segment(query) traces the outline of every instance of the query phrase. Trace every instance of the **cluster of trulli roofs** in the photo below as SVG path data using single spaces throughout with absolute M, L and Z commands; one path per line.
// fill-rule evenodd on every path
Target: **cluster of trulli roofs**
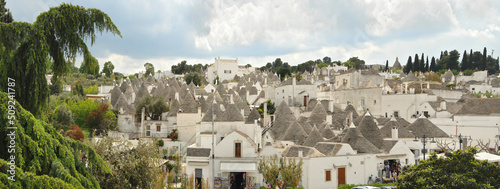
M 281 82 L 279 77 L 273 73 L 256 71 L 241 75 L 237 71 L 223 71 L 235 75 L 231 81 L 224 80 L 219 85 L 207 84 L 202 87 L 184 83 L 181 77 L 155 80 L 151 77 L 128 80 L 101 92 L 109 94 L 107 98 L 113 107 L 119 110 L 117 131 L 109 132 L 110 136 L 134 140 L 138 138 L 157 138 L 166 140 L 165 149 L 177 145 L 185 163 L 185 174 L 193 174 L 198 182 L 202 179 L 213 178 L 216 187 L 223 188 L 233 185 L 255 188 L 266 185 L 258 169 L 258 164 L 263 158 L 272 156 L 301 158 L 304 163 L 300 185 L 306 188 L 335 188 L 342 184 L 355 184 L 366 183 L 371 175 L 391 180 L 392 172 L 404 171 L 403 166 L 416 163 L 430 153 L 457 149 L 483 140 L 494 140 L 500 129 L 500 100 L 496 98 L 477 98 L 471 93 L 500 93 L 499 79 L 484 72 L 477 72 L 471 76 L 453 75 L 448 72 L 442 76 L 442 82 L 425 81 L 426 74 L 419 75 L 365 70 L 349 70 L 341 66 L 317 68 L 311 73 L 305 72 L 298 83 L 295 78 L 289 78 Z M 143 115 L 136 115 L 136 102 L 147 94 L 163 97 L 170 109 L 157 120 L 151 120 Z M 270 115 L 266 105 L 260 114 L 256 107 L 270 99 L 276 106 L 275 112 Z M 179 135 L 177 140 L 168 140 L 173 130 Z M 393 70 L 402 68 L 396 59 Z M 444 86 L 451 83 L 456 84 L 455 90 Z M 212 143 L 215 147 L 212 153 Z

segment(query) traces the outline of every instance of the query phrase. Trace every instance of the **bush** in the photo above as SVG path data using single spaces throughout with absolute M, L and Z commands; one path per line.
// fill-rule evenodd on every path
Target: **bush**
M 397 183 L 383 183 L 385 184 L 379 183 L 374 183 L 370 185 L 364 184 L 344 184 L 339 186 L 338 189 L 350 189 L 357 186 L 373 186 L 377 187 L 388 186 L 397 186 Z

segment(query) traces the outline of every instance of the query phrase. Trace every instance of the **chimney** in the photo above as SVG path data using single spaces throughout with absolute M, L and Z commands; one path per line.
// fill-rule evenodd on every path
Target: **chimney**
M 391 132 L 392 130 L 392 140 L 398 140 L 398 128 L 395 126 L 393 126 Z
M 175 94 L 175 99 L 179 101 L 179 93 L 177 91 Z
M 292 85 L 296 85 L 296 78 L 294 76 L 292 79 Z
M 201 106 L 199 103 L 198 108 L 198 115 L 201 119 L 202 116 L 201 111 Z
M 145 115 L 145 107 L 143 107 L 141 113 L 141 127 L 143 132 L 142 133 L 143 137 L 145 134 L 144 119 Z
M 264 105 L 263 108 L 264 106 L 263 115 L 263 126 L 268 126 L 265 124 L 267 124 L 266 120 L 267 122 L 267 103 L 266 101 Z
M 249 90 L 250 89 L 246 90 L 246 100 L 249 101 Z
M 441 103 L 440 101 L 440 106 L 441 110 L 446 110 L 446 101 L 442 101 Z
M 298 157 L 303 157 L 303 152 L 304 151 L 300 150 L 298 152 Z
M 233 94 L 231 94 L 230 97 L 230 104 L 234 104 L 233 98 Z
M 240 109 L 242 110 L 240 111 L 242 116 L 243 116 L 243 119 L 245 117 L 244 113 L 244 109 Z

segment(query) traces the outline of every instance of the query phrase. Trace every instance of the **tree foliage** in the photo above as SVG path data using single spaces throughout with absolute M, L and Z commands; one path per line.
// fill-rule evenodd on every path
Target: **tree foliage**
M 202 82 L 202 75 L 200 73 L 196 72 L 191 72 L 187 73 L 184 77 L 184 79 L 188 84 L 192 82 L 193 84 L 197 86 L 201 86 Z
M 86 9 L 83 7 L 64 3 L 59 6 L 50 8 L 47 12 L 41 13 L 33 24 L 22 22 L 0 23 L 0 41 L 3 46 L 0 51 L 1 61 L 0 65 L 1 80 L 0 84 L 1 90 L 6 90 L 7 77 L 15 79 L 16 81 L 15 89 L 16 93 L 16 98 L 21 105 L 38 117 L 41 115 L 48 102 L 49 92 L 45 75 L 48 68 L 46 62 L 48 56 L 53 62 L 51 69 L 55 77 L 59 77 L 69 72 L 77 53 L 83 54 L 84 60 L 93 60 L 90 52 L 85 41 L 90 40 L 92 45 L 96 38 L 96 33 L 101 33 L 104 31 L 110 32 L 121 36 L 120 32 L 111 20 L 109 16 L 98 9 Z
M 88 128 L 94 130 L 99 131 L 98 133 L 100 133 L 100 131 L 105 131 L 107 130 L 114 129 L 116 126 L 116 117 L 112 111 L 113 110 L 109 109 L 109 105 L 104 103 L 100 103 L 99 108 L 92 110 L 86 114 L 86 123 Z M 93 131 L 90 132 L 93 133 Z
M 342 64 L 345 66 L 349 68 L 349 69 L 352 68 L 359 70 L 360 69 L 364 69 L 365 67 L 365 61 L 360 59 L 357 57 L 351 57 L 351 58 Z
M 136 115 L 141 115 L 143 107 L 145 110 L 145 115 L 153 120 L 159 120 L 161 117 L 162 113 L 166 112 L 169 110 L 168 106 L 166 102 L 162 96 L 154 96 L 147 94 L 140 99 L 139 99 L 137 104 L 136 111 Z
M 303 163 L 301 158 L 297 163 L 296 158 L 284 157 L 279 158 L 275 155 L 270 157 L 263 157 L 262 161 L 259 162 L 258 169 L 259 173 L 261 173 L 265 182 L 273 188 L 279 187 L 281 189 L 289 188 L 289 187 L 293 188 L 297 187 L 298 182 L 301 180 L 302 172 L 302 167 Z
M 56 129 L 64 129 L 70 125 L 74 124 L 73 114 L 66 104 L 67 103 L 63 103 L 57 107 L 55 111 L 54 118 L 54 124 L 53 124 Z
M 0 0 L 0 22 L 5 23 L 10 23 L 14 21 L 11 13 L 9 9 L 5 8 L 6 3 L 5 0 Z
M 477 149 L 473 148 L 469 148 L 465 150 L 458 150 L 454 152 L 446 152 L 444 157 L 438 157 L 434 154 L 427 160 L 422 161 L 417 165 L 407 167 L 404 172 L 400 175 L 399 180 L 398 188 L 500 188 L 500 167 L 486 161 L 478 161 L 473 155 L 477 153 Z
M 85 137 L 83 132 L 82 132 L 78 126 L 73 124 L 74 125 L 71 125 L 65 133 L 65 137 L 66 136 L 74 140 L 77 140 L 84 141 Z
M 98 154 L 103 158 L 106 164 L 110 169 L 112 174 L 104 177 L 101 183 L 100 182 L 102 188 L 114 188 L 118 189 L 125 188 L 163 188 L 164 184 L 163 182 L 157 182 L 164 180 L 160 173 L 162 172 L 160 168 L 162 161 L 159 151 L 155 144 L 151 142 L 141 140 L 138 145 L 134 147 L 129 141 L 122 141 L 124 140 L 115 141 L 109 138 L 105 138 L 97 142 L 88 144 L 93 147 Z
M 107 61 L 107 63 L 106 61 L 103 67 L 102 72 L 103 73 L 108 77 L 110 77 L 113 72 L 114 68 L 115 68 L 111 61 Z
M 80 73 L 82 73 L 92 75 L 96 77 L 99 75 L 99 66 L 100 68 L 98 61 L 95 57 L 87 56 L 86 56 L 81 64 L 80 71 L 79 69 Z
M 145 63 L 144 65 L 146 72 L 145 71 L 145 76 L 149 76 L 150 75 L 154 76 L 155 72 L 154 73 L 154 68 L 153 64 L 148 62 L 149 63 Z
M 0 135 L 0 150 L 4 153 L 0 153 L 0 188 L 100 188 L 99 179 L 104 176 L 110 174 L 110 170 L 100 156 L 89 146 L 79 141 L 69 139 L 64 137 L 51 125 L 37 119 L 29 112 L 16 103 L 14 106 L 16 119 L 15 123 L 10 126 L 18 128 L 15 131 L 15 151 L 11 154 L 7 152 L 11 137 L 6 134 L 12 132 L 5 127 L 0 127 L 0 132 L 5 134 Z M 0 121 L 3 123 L 8 123 L 8 95 L 2 92 L 0 95 Z M 8 180 L 8 168 L 15 166 L 15 181 Z M 11 167 L 10 160 L 11 155 L 15 155 L 15 163 Z
M 275 110 L 276 110 L 275 106 L 275 102 L 274 104 L 271 100 L 269 100 L 265 102 L 267 107 L 267 113 L 268 115 L 273 114 L 274 114 Z M 261 103 L 258 108 L 259 109 L 257 109 L 261 116 L 262 117 L 263 117 L 264 105 L 264 103 Z

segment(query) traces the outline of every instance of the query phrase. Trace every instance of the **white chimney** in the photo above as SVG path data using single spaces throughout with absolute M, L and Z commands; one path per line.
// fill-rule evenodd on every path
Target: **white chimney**
M 175 99 L 179 101 L 179 93 L 177 91 L 175 94 Z
M 395 126 L 393 126 L 392 129 L 392 140 L 398 140 L 398 128 Z
M 245 117 L 244 113 L 244 109 L 240 109 L 242 110 L 240 111 L 242 116 Z
M 296 85 L 296 78 L 294 76 L 292 79 L 292 85 Z
M 440 104 L 441 111 L 442 110 L 446 110 L 446 101 L 442 101 Z
M 230 97 L 230 104 L 234 104 L 233 98 L 233 94 L 231 94 Z
M 298 152 L 298 157 L 303 157 L 303 152 L 304 151 L 300 150 Z

